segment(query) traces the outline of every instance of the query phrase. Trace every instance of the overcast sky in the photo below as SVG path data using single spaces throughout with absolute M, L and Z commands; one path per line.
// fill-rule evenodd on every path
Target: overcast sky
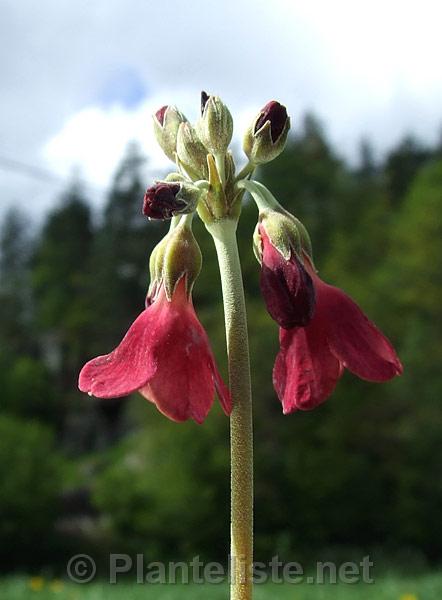
M 161 169 L 167 164 L 153 142 L 150 114 L 164 103 L 178 104 L 190 119 L 197 117 L 200 89 L 221 95 L 234 114 L 237 140 L 249 118 L 269 99 L 276 98 L 287 106 L 295 129 L 304 110 L 311 109 L 321 118 L 332 141 L 340 153 L 353 157 L 362 136 L 369 136 L 378 152 L 385 151 L 411 130 L 424 141 L 432 143 L 438 138 L 442 121 L 441 30 L 442 4 L 436 0 L 405 1 L 283 0 L 192 0 L 188 2 L 171 0 L 0 0 L 0 210 L 14 202 L 39 215 L 54 203 L 54 197 L 77 166 L 98 203 L 129 140 L 137 139 L 150 159 L 150 168 Z M 6 161 L 18 161 L 60 176 L 60 181 L 45 176 L 33 177 Z

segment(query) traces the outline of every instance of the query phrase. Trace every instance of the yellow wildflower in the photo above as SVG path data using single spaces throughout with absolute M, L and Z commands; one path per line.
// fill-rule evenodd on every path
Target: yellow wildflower
M 44 586 L 44 578 L 40 576 L 34 576 L 29 579 L 28 585 L 31 590 L 37 592 L 42 590 Z

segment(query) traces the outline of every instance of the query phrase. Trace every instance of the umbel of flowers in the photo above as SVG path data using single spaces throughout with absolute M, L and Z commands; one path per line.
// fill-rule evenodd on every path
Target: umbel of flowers
M 282 207 L 267 188 L 252 179 L 256 166 L 274 159 L 283 151 L 290 126 L 286 108 L 276 101 L 270 101 L 259 111 L 245 133 L 243 147 L 248 162 L 238 171 L 229 147 L 233 132 L 233 118 L 220 98 L 202 92 L 200 118 L 193 125 L 175 106 L 163 106 L 152 116 L 157 141 L 165 153 L 175 164 L 175 170 L 146 190 L 142 208 L 143 214 L 150 219 L 171 220 L 169 232 L 153 251 L 150 260 L 150 282 L 144 308 L 117 347 L 109 354 L 92 359 L 80 370 L 79 385 L 81 390 L 99 398 L 122 397 L 137 391 L 169 418 L 178 422 L 192 419 L 201 424 L 208 414 L 216 393 L 224 411 L 231 421 L 231 599 L 248 600 L 252 597 L 253 457 L 252 448 L 252 410 L 246 314 L 242 279 L 236 239 L 236 230 L 245 191 L 250 193 L 258 208 L 257 224 L 253 238 L 253 248 L 260 266 L 260 287 L 267 310 L 279 327 L 280 348 L 273 368 L 273 384 L 285 414 L 312 409 L 324 402 L 332 393 L 345 368 L 364 380 L 376 382 L 387 381 L 402 372 L 402 366 L 390 342 L 344 292 L 320 279 L 314 261 L 309 235 L 302 223 Z M 225 385 L 217 368 L 208 337 L 195 312 L 192 301 L 192 289 L 201 268 L 201 253 L 192 231 L 192 220 L 196 214 L 201 218 L 214 241 L 219 263 L 224 306 L 230 386 Z

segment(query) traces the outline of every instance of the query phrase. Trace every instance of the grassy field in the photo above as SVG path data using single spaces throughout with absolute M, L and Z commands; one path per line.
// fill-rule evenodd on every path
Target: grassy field
M 145 585 L 122 583 L 114 585 L 99 582 L 81 585 L 57 580 L 52 581 L 39 578 L 13 577 L 0 580 L 0 600 L 58 600 L 211 600 L 228 600 L 228 588 L 224 585 Z M 288 585 L 267 584 L 255 586 L 255 600 L 429 600 L 440 600 L 442 596 L 442 574 L 430 574 L 412 578 L 406 578 L 395 576 L 386 576 L 370 584 L 347 585 L 343 584 L 331 585 L 314 585 L 310 584 Z

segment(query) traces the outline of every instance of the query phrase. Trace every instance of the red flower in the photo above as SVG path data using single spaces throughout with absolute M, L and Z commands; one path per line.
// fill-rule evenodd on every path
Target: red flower
M 151 305 L 146 308 L 133 323 L 118 347 L 110 354 L 93 359 L 84 366 L 79 377 L 79 389 L 100 398 L 110 398 L 124 396 L 137 391 L 155 404 L 160 411 L 172 420 L 180 422 L 192 418 L 198 423 L 202 423 L 210 410 L 216 389 L 224 412 L 229 415 L 232 407 L 229 393 L 217 369 L 206 332 L 197 318 L 191 300 L 186 294 L 185 277 L 182 277 L 175 289 L 172 299 L 168 301 L 163 286 Z
M 402 366 L 391 344 L 375 325 L 368 319 L 352 299 L 339 289 L 323 282 L 316 274 L 306 258 L 306 265 L 312 277 L 316 291 L 316 308 L 312 321 L 305 327 L 298 327 L 287 330 L 280 328 L 280 350 L 276 359 L 273 374 L 274 387 L 283 406 L 283 413 L 287 414 L 299 410 L 309 410 L 324 402 L 333 391 L 345 368 L 366 381 L 384 382 L 402 373 Z
M 315 291 L 312 280 L 299 258 L 293 250 L 288 261 L 272 243 L 262 223 L 259 227 L 259 234 L 262 245 L 262 263 L 260 279 L 261 290 L 268 312 L 279 325 L 287 329 L 297 326 L 304 326 L 312 319 L 315 303 Z

